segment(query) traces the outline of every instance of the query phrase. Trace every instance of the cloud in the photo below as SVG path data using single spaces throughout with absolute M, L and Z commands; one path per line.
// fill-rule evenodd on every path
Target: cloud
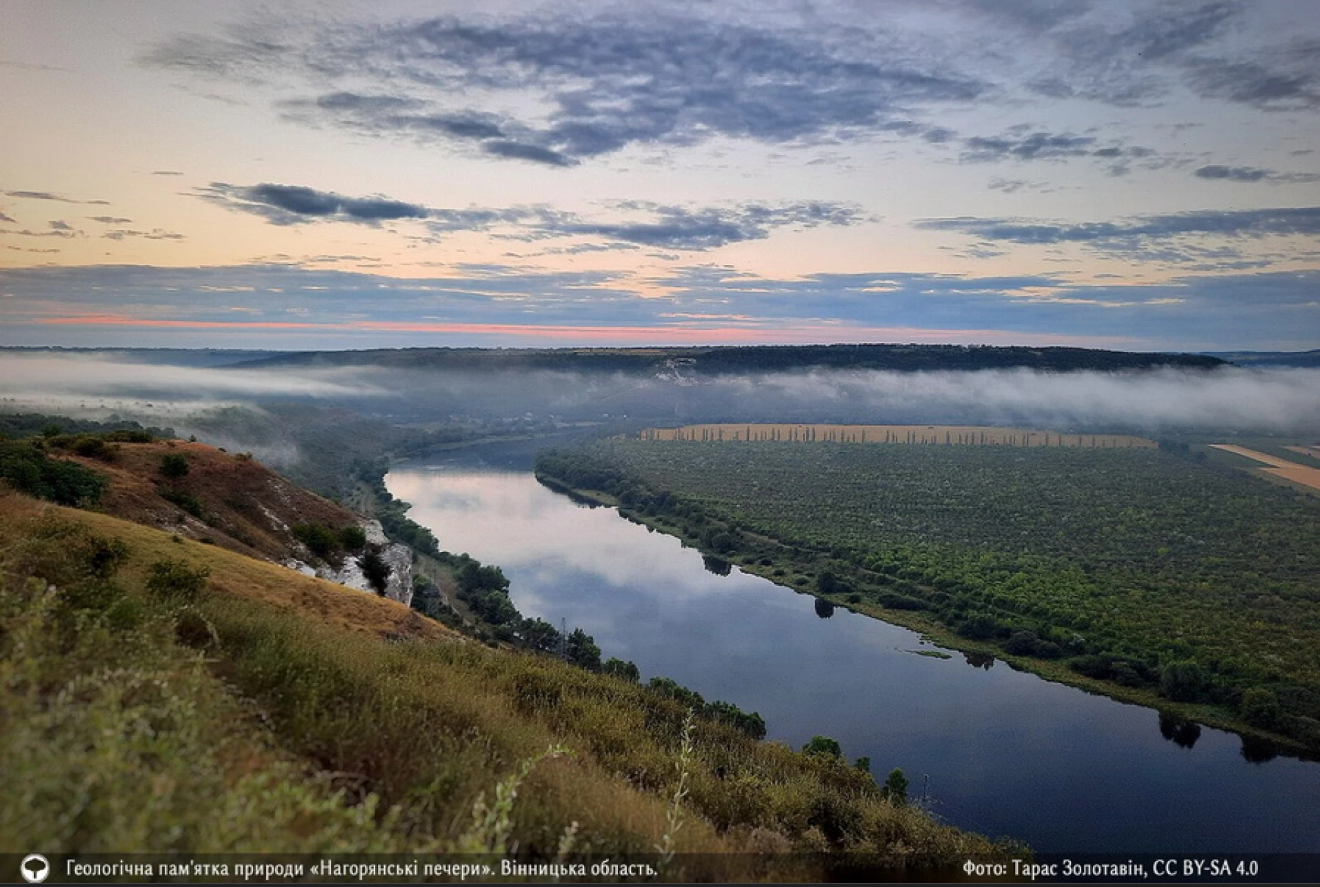
M 0 222 L 8 223 L 13 224 L 17 224 L 16 220 L 4 213 L 0 211 Z
M 15 190 L 0 192 L 7 196 L 20 199 L 43 200 L 74 204 L 97 205 L 109 205 L 109 201 L 103 200 L 78 200 L 66 197 L 62 195 L 46 191 Z
M 217 182 L 196 192 L 199 197 L 233 210 L 257 215 L 278 226 L 317 221 L 339 221 L 375 225 L 384 220 L 418 219 L 435 237 L 459 231 L 487 231 L 501 226 L 503 238 L 527 241 L 567 237 L 591 237 L 629 244 L 685 250 L 705 250 L 733 243 L 767 238 L 774 229 L 787 227 L 848 226 L 867 220 L 856 205 L 819 201 L 804 201 L 773 204 L 748 202 L 731 206 L 693 208 L 634 201 L 619 203 L 614 209 L 634 216 L 641 212 L 650 218 L 615 221 L 594 220 L 540 206 L 519 206 L 503 208 L 432 208 L 382 197 L 354 198 L 302 186 L 267 184 L 240 186 Z
M 1223 180 L 1247 183 L 1265 182 L 1270 183 L 1286 183 L 1293 184 L 1320 181 L 1320 174 L 1294 173 L 1281 173 L 1262 168 L 1219 165 L 1207 165 L 1196 169 L 1193 174 L 1200 178 L 1212 180 Z
M 977 99 L 989 85 L 886 43 L 882 36 L 855 28 L 842 35 L 745 23 L 631 7 L 622 13 L 533 15 L 504 21 L 448 16 L 367 26 L 349 23 L 233 26 L 225 36 L 188 35 L 163 42 L 143 57 L 143 64 L 222 80 L 256 82 L 289 73 L 311 86 L 330 86 L 318 95 L 286 97 L 276 103 L 286 116 L 311 124 L 471 146 L 485 155 L 565 167 L 637 144 L 691 145 L 718 136 L 779 144 L 868 137 L 905 128 L 933 136 L 941 131 L 911 121 L 922 109 Z M 515 95 L 532 101 L 508 102 Z
M 1035 132 L 1024 136 L 972 137 L 965 140 L 965 148 L 961 158 L 965 162 L 992 162 L 1006 159 L 1021 160 L 1054 159 L 1065 157 L 1087 156 L 1095 153 L 1094 145 L 1096 140 L 1092 137 Z
M 654 222 L 611 224 L 580 222 L 561 222 L 553 229 L 565 234 L 590 234 L 638 245 L 683 250 L 704 250 L 736 242 L 768 238 L 771 229 L 785 226 L 814 227 L 821 225 L 849 226 L 859 223 L 864 217 L 856 207 L 824 202 L 803 202 L 775 205 L 748 203 L 730 209 L 708 208 L 694 211 L 685 208 L 633 202 L 626 206 L 654 213 L 657 218 Z
M 6 195 L 13 198 L 43 200 L 70 203 L 80 203 L 78 201 L 49 192 L 41 191 L 29 191 L 19 190 L 17 191 L 4 191 Z
M 158 240 L 181 241 L 187 239 L 184 235 L 159 229 L 154 229 L 149 232 L 131 229 L 115 229 L 104 233 L 101 237 L 116 241 L 139 237 L 150 240 Z
M 1081 243 L 1102 251 L 1162 261 L 1179 262 L 1243 258 L 1235 248 L 1225 246 L 1213 251 L 1187 243 L 1186 238 L 1257 238 L 1295 235 L 1320 236 L 1320 207 L 1282 207 L 1251 210 L 1206 210 L 1135 217 L 1117 222 L 1051 223 L 1023 219 L 966 217 L 918 220 L 913 227 L 929 230 L 957 231 L 988 241 L 1039 245 L 1067 243 Z M 1269 264 L 1274 257 L 1258 256 L 1245 259 L 1255 264 Z
M 1189 65 L 1191 87 L 1200 95 L 1249 105 L 1266 111 L 1309 110 L 1320 107 L 1320 41 L 1311 40 L 1269 53 L 1270 62 L 1216 57 L 1203 57 L 1192 60 Z
M 1079 284 L 1051 275 L 983 276 L 889 272 L 814 274 L 795 279 L 762 277 L 711 264 L 679 266 L 645 276 L 597 271 L 543 272 L 519 265 L 485 264 L 446 268 L 441 277 L 409 279 L 291 265 L 166 268 L 114 266 L 0 269 L 0 292 L 7 293 L 3 342 L 48 344 L 55 335 L 65 344 L 94 344 L 122 330 L 141 341 L 172 343 L 242 342 L 244 346 L 313 347 L 309 341 L 352 347 L 489 342 L 500 344 L 621 342 L 918 341 L 1068 344 L 1146 349 L 1217 350 L 1312 348 L 1320 314 L 1320 271 L 1188 274 L 1155 285 Z
M 123 224 L 130 223 L 132 220 L 128 218 L 109 216 L 97 216 L 89 217 L 90 220 L 106 224 Z
M 409 218 L 424 218 L 428 213 L 425 207 L 380 197 L 350 198 L 331 192 L 321 191 L 307 187 L 265 183 L 246 187 L 233 186 L 226 183 L 213 183 L 208 189 L 200 189 L 201 196 L 226 207 L 260 215 L 275 225 L 288 225 L 318 219 L 355 222 L 376 225 L 381 222 Z

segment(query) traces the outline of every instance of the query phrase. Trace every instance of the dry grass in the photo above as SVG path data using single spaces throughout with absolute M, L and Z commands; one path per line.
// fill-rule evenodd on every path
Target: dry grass
M 821 878 L 837 863 L 784 855 L 791 851 L 826 851 L 831 859 L 918 868 L 949 864 L 970 856 L 1004 856 L 1007 850 L 884 800 L 870 777 L 833 758 L 806 756 L 699 719 L 684 739 L 685 712 L 677 702 L 622 680 L 590 673 L 544 657 L 494 650 L 466 641 L 390 601 L 319 581 L 279 567 L 106 516 L 45 505 L 15 494 L 0 494 L 1 561 L 7 588 L 28 589 L 23 606 L 0 611 L 0 663 L 5 669 L 3 734 L 6 770 L 33 776 L 41 797 L 0 800 L 0 850 L 39 845 L 59 852 L 322 847 L 450 852 L 480 843 L 529 860 L 555 859 L 567 848 L 588 859 L 655 859 L 657 845 L 678 853 L 665 876 L 680 879 Z M 128 553 L 112 582 L 113 611 L 87 610 L 77 617 L 81 660 L 54 642 L 49 612 L 72 589 L 87 576 L 84 555 L 119 539 Z M 141 591 L 152 564 L 163 559 L 210 575 L 206 593 L 181 609 Z M 167 694 L 140 700 L 119 675 L 169 673 Z M 86 813 L 74 831 L 59 828 L 70 786 L 86 788 Z M 91 663 L 120 661 L 118 669 L 101 673 L 87 701 L 75 689 Z M 134 738 L 145 720 L 155 724 L 150 755 Z M 35 819 L 14 804 L 39 802 L 46 815 Z M 183 646 L 183 624 L 206 626 Z M 40 559 L 15 554 L 30 543 L 45 552 Z M 198 814 L 234 810 L 222 824 Z M 153 754 L 169 755 L 165 771 Z
M 101 511 L 191 538 L 208 538 L 211 543 L 240 553 L 276 561 L 287 559 L 295 545 L 288 528 L 299 523 L 320 523 L 336 528 L 358 523 L 359 518 L 350 510 L 301 488 L 243 454 L 227 453 L 205 444 L 179 441 L 113 444 L 111 460 L 66 456 L 109 477 L 110 484 L 100 504 Z M 188 463 L 188 472 L 179 478 L 166 478 L 160 472 L 161 459 L 167 455 L 181 455 Z M 201 507 L 200 518 L 161 496 L 163 490 L 192 497 Z
M 642 440 L 736 441 L 777 441 L 800 442 L 826 441 L 850 443 L 897 443 L 951 445 L 1053 446 L 1095 448 L 1156 448 L 1156 442 L 1147 439 L 1128 435 L 1100 434 L 1071 434 L 1052 431 L 990 426 L 777 424 L 731 424 L 703 424 L 671 428 L 648 429 L 639 433 Z

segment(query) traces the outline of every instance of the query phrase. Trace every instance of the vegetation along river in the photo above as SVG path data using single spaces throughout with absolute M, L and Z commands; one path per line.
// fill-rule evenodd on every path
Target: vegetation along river
M 1012 670 L 1002 662 L 973 664 L 953 650 L 948 658 L 910 631 L 840 609 L 827 619 L 817 615 L 814 599 L 736 570 L 723 577 L 706 570 L 700 553 L 603 508 L 587 508 L 540 485 L 529 472 L 415 464 L 392 470 L 386 481 L 393 495 L 414 504 L 409 516 L 432 530 L 443 548 L 499 565 L 511 581 L 511 597 L 522 613 L 593 634 L 604 656 L 634 661 L 645 679 L 660 675 L 764 717 L 769 738 L 800 747 L 818 733 L 836 739 L 849 759 L 867 755 L 879 779 L 898 766 L 909 779 L 911 796 L 954 825 L 993 836 L 1010 835 L 1045 853 L 1216 853 L 1320 852 L 1320 763 L 1270 756 L 1231 733 L 1164 721 L 1151 709 L 1120 703 Z

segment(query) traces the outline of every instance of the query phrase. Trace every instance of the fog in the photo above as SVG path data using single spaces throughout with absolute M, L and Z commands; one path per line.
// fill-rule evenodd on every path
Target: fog
M 539 421 L 674 422 L 727 421 L 1008 424 L 1062 430 L 1126 430 L 1150 434 L 1173 432 L 1320 434 L 1320 369 L 1240 369 L 1054 373 L 1029 370 L 934 371 L 813 371 L 684 378 L 668 372 L 645 375 L 538 371 L 489 373 L 386 369 L 378 367 L 289 368 L 210 368 L 149 365 L 93 356 L 0 354 L 0 411 L 49 411 L 84 418 L 115 417 L 174 427 L 185 434 L 195 418 L 216 438 L 214 416 L 221 408 L 303 401 L 340 407 L 394 423 L 433 422 L 460 417 L 488 419 L 532 417 Z M 242 447 L 241 435 L 226 443 Z
M 149 364 L 95 353 L 75 355 L 0 353 L 0 396 L 18 399 L 121 397 L 152 397 L 168 401 L 191 400 L 249 399 L 284 396 L 330 397 L 335 398 L 377 395 L 385 392 L 369 383 L 362 373 L 340 368 L 285 370 L 280 371 Z

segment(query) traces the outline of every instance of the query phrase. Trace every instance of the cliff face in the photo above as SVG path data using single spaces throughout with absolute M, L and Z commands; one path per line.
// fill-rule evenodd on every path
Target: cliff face
M 375 594 L 359 562 L 364 553 L 376 552 L 390 570 L 384 596 L 409 606 L 412 596 L 412 553 L 406 546 L 389 542 L 378 523 L 300 487 L 245 454 L 233 454 L 197 442 L 159 441 L 147 443 L 118 443 L 108 451 L 108 458 L 72 458 L 109 478 L 110 484 L 99 509 L 112 515 L 292 568 L 300 572 Z M 343 533 L 351 527 L 361 528 L 367 541 L 364 549 L 345 544 Z M 167 459 L 175 466 L 163 468 Z
M 412 551 L 403 544 L 389 542 L 379 522 L 375 520 L 359 518 L 359 525 L 364 529 L 369 547 L 373 546 L 389 569 L 387 586 L 383 596 L 407 606 L 411 604 L 413 590 Z M 375 594 L 358 558 L 350 556 L 344 558 L 340 566 L 323 562 L 318 565 L 294 558 L 287 561 L 286 565 L 305 574 L 315 576 L 362 591 Z

